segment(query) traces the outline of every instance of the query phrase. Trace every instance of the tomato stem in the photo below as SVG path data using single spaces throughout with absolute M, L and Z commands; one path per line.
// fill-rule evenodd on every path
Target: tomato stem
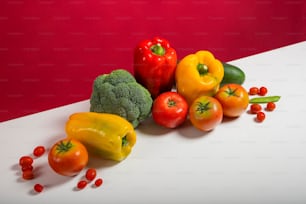
M 201 114 L 210 109 L 209 104 L 211 103 L 209 102 L 205 103 L 199 102 L 197 103 L 197 107 L 196 111 L 201 113 Z
M 168 107 L 171 107 L 176 106 L 176 102 L 172 99 L 169 99 L 167 105 L 168 103 Z
M 57 143 L 56 149 L 58 153 L 61 153 L 68 152 L 73 146 L 72 142 L 70 140 L 66 142 L 62 141 L 58 144 Z
M 229 88 L 224 91 L 230 96 L 239 96 L 237 95 L 236 95 L 237 87 L 236 89 L 232 89 L 229 85 L 228 87 Z

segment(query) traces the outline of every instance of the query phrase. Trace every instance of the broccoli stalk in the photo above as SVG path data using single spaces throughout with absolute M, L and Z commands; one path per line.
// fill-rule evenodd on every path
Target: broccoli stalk
M 90 111 L 93 112 L 106 113 L 110 113 L 118 115 L 128 120 L 133 126 L 135 128 L 150 115 L 152 106 L 153 100 L 148 90 L 138 83 L 134 77 L 128 71 L 121 69 L 117 69 L 108 74 L 104 74 L 97 77 L 94 81 L 93 85 L 93 89 L 90 100 Z

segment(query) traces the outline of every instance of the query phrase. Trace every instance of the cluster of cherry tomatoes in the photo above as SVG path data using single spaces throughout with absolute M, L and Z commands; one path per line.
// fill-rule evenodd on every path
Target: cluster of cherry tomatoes
M 66 142 L 67 140 L 66 138 L 55 143 L 51 148 L 48 154 L 48 160 L 55 160 L 58 162 L 56 163 L 49 162 L 50 167 L 57 173 L 61 175 L 69 175 L 74 176 L 81 172 L 85 166 L 79 160 L 85 160 L 87 165 L 87 152 L 83 152 L 83 146 L 77 141 L 72 141 L 74 148 L 70 149 L 66 152 L 59 154 L 56 153 L 56 148 L 58 144 L 64 144 L 60 142 Z M 19 158 L 19 165 L 21 169 L 22 173 L 22 178 L 25 180 L 31 180 L 35 178 L 34 159 L 43 156 L 47 149 L 43 146 L 38 146 L 34 148 L 32 155 L 24 155 Z M 87 168 L 84 178 L 79 181 L 76 186 L 77 189 L 82 189 L 86 187 L 90 182 L 94 182 L 93 183 L 92 187 L 100 187 L 103 183 L 103 179 L 100 177 L 97 178 L 97 173 L 96 169 L 92 168 Z M 38 193 L 43 192 L 45 185 L 38 183 L 33 185 L 33 190 Z M 77 173 L 74 169 L 78 169 Z M 64 163 L 69 164 L 64 166 Z
M 257 122 L 261 122 L 265 120 L 266 116 L 267 115 L 263 112 L 263 108 L 262 105 L 258 103 L 255 103 L 250 105 L 250 113 L 252 114 L 256 114 L 256 118 L 255 118 Z M 265 87 L 263 86 L 259 88 L 257 87 L 251 87 L 249 90 L 249 95 L 253 96 L 255 95 L 264 96 L 268 93 L 268 89 Z M 272 111 L 276 108 L 276 104 L 273 102 L 271 101 L 266 103 L 265 108 L 266 111 Z

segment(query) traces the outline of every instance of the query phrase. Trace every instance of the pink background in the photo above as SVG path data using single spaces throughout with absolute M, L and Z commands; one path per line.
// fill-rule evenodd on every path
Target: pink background
M 1 0 L 0 5 L 0 87 L 1 94 L 0 107 L 0 122 L 37 112 L 79 101 L 89 98 L 92 90 L 92 82 L 96 76 L 118 68 L 123 68 L 132 72 L 133 50 L 139 41 L 156 36 L 167 38 L 171 44 L 177 51 L 179 58 L 201 49 L 211 50 L 217 58 L 223 61 L 228 61 L 298 42 L 306 40 L 306 3 L 302 0 L 260 0 L 254 1 L 232 0 L 192 0 L 186 1 L 172 0 L 156 1 L 134 0 L 126 1 L 108 0 Z

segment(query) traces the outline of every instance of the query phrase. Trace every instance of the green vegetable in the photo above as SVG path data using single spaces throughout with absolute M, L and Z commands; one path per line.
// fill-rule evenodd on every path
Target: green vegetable
M 224 72 L 224 76 L 221 82 L 220 86 L 222 86 L 226 84 L 233 83 L 242 85 L 245 80 L 245 74 L 239 67 L 226 63 L 223 62 Z
M 104 74 L 99 76 L 94 80 L 93 89 L 90 100 L 90 111 L 92 112 L 109 113 L 118 115 L 128 120 L 133 126 L 135 128 L 150 115 L 152 106 L 153 100 L 148 90 L 138 83 L 136 81 L 134 77 L 128 71 L 121 69 L 117 69 L 108 74 Z
M 249 103 L 262 103 L 275 102 L 279 101 L 280 97 L 281 96 L 268 96 L 266 97 L 256 97 L 249 100 Z

